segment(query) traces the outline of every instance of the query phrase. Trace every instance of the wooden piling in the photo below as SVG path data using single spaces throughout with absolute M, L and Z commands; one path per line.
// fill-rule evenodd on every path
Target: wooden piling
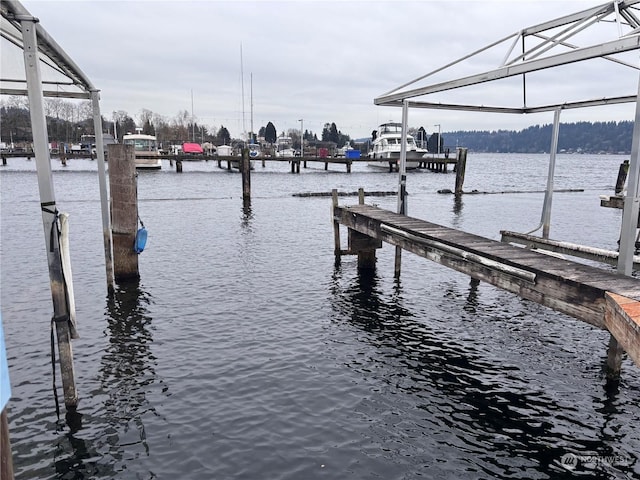
M 375 269 L 376 261 L 376 249 L 381 248 L 382 246 L 382 241 L 369 236 L 352 229 L 348 229 L 348 250 L 353 253 L 357 254 L 358 261 L 357 265 L 359 270 L 368 270 Z
M 0 480 L 13 480 L 14 476 L 11 447 L 9 433 L 7 410 L 5 407 L 0 414 Z
M 242 157 L 240 167 L 242 179 L 242 183 L 243 199 L 246 203 L 250 199 L 251 195 L 251 187 L 250 176 L 251 164 L 249 156 L 249 148 L 243 148 L 242 153 Z
M 611 333 L 607 350 L 606 373 L 607 378 L 612 379 L 618 379 L 620 375 L 622 364 L 622 359 L 624 352 L 622 347 L 614 336 Z
M 177 159 L 176 162 L 176 173 L 182 173 L 183 170 L 182 159 Z
M 2 155 L 2 166 L 6 166 L 7 164 L 7 160 L 5 155 Z
M 340 261 L 341 253 L 341 247 L 339 225 L 340 225 L 339 221 L 334 218 L 333 217 L 334 240 L 334 254 L 336 259 L 336 263 Z M 338 206 L 338 198 L 337 189 L 332 189 L 332 218 L 334 209 Z
M 109 177 L 111 201 L 112 232 L 114 256 L 114 275 L 116 281 L 139 278 L 138 261 L 138 254 L 134 251 L 134 247 L 138 224 L 137 185 L 134 149 L 133 145 L 109 145 Z
M 616 183 L 615 190 L 615 194 L 618 195 L 622 193 L 624 189 L 624 187 L 628 173 L 629 167 L 629 160 L 624 160 L 620 165 Z
M 463 187 L 465 176 L 466 163 L 467 155 L 467 148 L 458 148 L 457 151 L 456 172 L 455 187 L 454 191 L 455 195 L 461 195 L 463 192 Z M 446 160 L 445 163 L 446 166 Z

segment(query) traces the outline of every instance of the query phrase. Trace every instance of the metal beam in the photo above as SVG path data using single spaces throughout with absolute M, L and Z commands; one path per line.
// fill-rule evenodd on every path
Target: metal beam
M 466 77 L 384 96 L 374 98 L 374 105 L 390 105 L 392 102 L 464 87 L 512 77 L 523 74 L 595 58 L 640 49 L 640 36 L 636 35 L 630 37 L 625 37 L 617 40 L 575 50 L 539 59 L 524 62 L 520 64 L 502 67 L 497 69 Z

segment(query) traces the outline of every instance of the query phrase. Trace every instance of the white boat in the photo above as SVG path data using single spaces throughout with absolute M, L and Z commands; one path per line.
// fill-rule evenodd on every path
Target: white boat
M 281 136 L 276 139 L 276 151 L 275 153 L 276 157 L 287 158 L 291 158 L 295 157 L 295 151 L 292 147 L 292 141 L 291 137 Z
M 161 159 L 160 159 L 155 136 L 138 133 L 134 134 L 128 134 L 123 136 L 123 144 L 134 145 L 135 157 L 135 165 L 137 169 L 161 169 Z
M 253 143 L 249 143 L 251 144 L 248 144 L 250 158 L 254 159 L 260 157 L 261 153 L 261 147 L 259 144 Z
M 402 123 L 389 122 L 380 125 L 374 133 L 372 144 L 372 148 L 368 155 L 369 158 L 368 165 L 374 167 L 389 169 L 398 169 L 402 143 Z M 418 147 L 413 137 L 407 134 L 405 138 L 406 144 L 406 170 L 415 169 L 419 167 L 422 158 L 428 150 Z

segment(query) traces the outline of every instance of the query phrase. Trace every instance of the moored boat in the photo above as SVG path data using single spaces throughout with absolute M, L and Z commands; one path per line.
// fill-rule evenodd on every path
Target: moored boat
M 161 169 L 161 161 L 158 151 L 156 137 L 151 135 L 137 133 L 135 134 L 128 134 L 123 136 L 123 144 L 133 145 L 135 153 L 135 163 L 136 169 Z
M 283 136 L 279 136 L 276 141 L 276 151 L 275 153 L 276 157 L 287 158 L 292 158 L 296 156 L 295 151 L 292 146 L 292 141 L 291 137 Z
M 251 144 L 248 144 L 250 158 L 258 158 L 261 154 L 261 147 L 259 144 L 253 143 L 249 143 Z
M 203 155 L 204 151 L 201 145 L 196 143 L 191 143 L 187 142 L 182 144 L 182 152 L 187 155 Z
M 372 148 L 368 154 L 369 158 L 368 165 L 373 167 L 389 169 L 398 169 L 402 143 L 402 127 L 401 123 L 389 122 L 380 125 L 373 133 Z M 413 137 L 407 134 L 405 137 L 406 147 L 406 170 L 415 169 L 419 167 L 422 158 L 428 151 L 418 147 Z

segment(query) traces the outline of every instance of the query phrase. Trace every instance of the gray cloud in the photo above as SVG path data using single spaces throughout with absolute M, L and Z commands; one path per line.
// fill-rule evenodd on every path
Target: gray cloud
M 255 130 L 272 120 L 278 131 L 301 127 L 298 119 L 303 118 L 305 127 L 319 134 L 325 122 L 335 122 L 340 130 L 354 137 L 368 136 L 379 122 L 401 118 L 399 109 L 373 106 L 374 97 L 524 27 L 593 6 L 593 1 L 520 1 L 516 2 L 496 1 L 283 1 L 27 1 L 22 2 L 101 90 L 103 113 L 123 109 L 135 118 L 143 108 L 172 119 L 179 111 L 191 111 L 191 91 L 197 122 L 213 127 L 226 126 L 235 137 L 242 133 L 242 115 L 240 44 L 243 54 L 246 129 L 249 125 L 251 77 Z M 626 90 L 620 94 L 636 93 L 638 76 L 628 72 L 612 77 L 610 66 L 591 68 L 576 78 L 563 71 L 542 73 L 531 85 L 541 84 L 538 96 L 557 97 L 597 94 L 597 85 L 607 78 Z M 552 122 L 552 114 L 526 116 L 484 115 L 424 110 L 410 113 L 410 124 L 434 131 L 433 124 L 441 124 L 443 130 L 517 128 Z M 562 121 L 632 120 L 634 106 L 579 111 L 563 114 Z M 482 87 L 480 98 L 485 104 L 503 101 L 516 92 L 516 85 Z M 472 70 L 458 69 L 461 75 L 497 67 L 505 52 L 477 59 Z M 454 98 L 470 99 L 469 92 L 455 92 Z

